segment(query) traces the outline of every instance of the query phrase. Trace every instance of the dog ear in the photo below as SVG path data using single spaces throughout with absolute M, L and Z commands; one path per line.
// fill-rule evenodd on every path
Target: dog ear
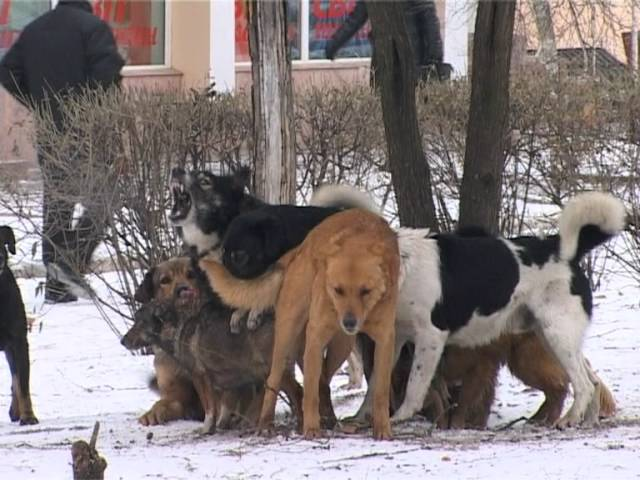
M 16 243 L 14 233 L 11 227 L 6 226 L 2 226 L 0 229 L 0 242 L 5 245 L 10 253 L 14 255 L 16 254 L 15 243 Z
M 146 272 L 142 282 L 138 287 L 134 295 L 134 300 L 140 303 L 145 304 L 150 302 L 154 298 L 155 294 L 153 283 L 153 277 L 156 269 L 155 267 L 150 270 Z
M 233 185 L 234 189 L 244 192 L 246 187 L 247 189 L 250 187 L 251 175 L 251 169 L 246 166 L 242 166 L 233 172 Z

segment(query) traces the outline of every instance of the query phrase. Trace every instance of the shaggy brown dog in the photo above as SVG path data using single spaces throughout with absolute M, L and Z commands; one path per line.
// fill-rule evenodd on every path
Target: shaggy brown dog
M 141 418 L 141 422 L 185 417 L 190 406 L 205 410 L 205 433 L 212 433 L 216 426 L 229 429 L 233 415 L 255 426 L 262 399 L 262 384 L 267 374 L 273 340 L 273 322 L 269 322 L 255 332 L 242 332 L 238 335 L 230 335 L 228 321 L 232 312 L 210 293 L 207 282 L 186 257 L 164 262 L 147 274 L 135 297 L 146 304 L 136 314 L 136 323 L 122 340 L 126 348 L 139 348 L 145 345 L 154 345 L 156 353 L 156 367 L 160 362 L 158 384 L 172 387 L 162 389 L 163 397 L 151 410 Z M 300 409 L 300 386 L 296 383 L 292 372 L 287 372 L 287 391 L 296 414 Z
M 191 419 L 202 420 L 204 416 L 203 410 L 189 374 L 179 365 L 175 359 L 161 349 L 154 347 L 154 360 L 155 378 L 152 384 L 156 385 L 161 398 L 146 412 L 137 420 L 145 426 L 161 424 L 180 419 Z M 145 274 L 143 281 L 135 292 L 135 300 L 145 305 L 154 299 L 160 301 L 171 301 L 174 297 L 174 293 L 179 285 L 183 286 L 181 294 L 183 301 L 193 301 L 199 291 L 189 258 L 177 258 L 161 263 Z M 131 334 L 131 348 L 141 348 L 140 339 Z
M 505 335 L 489 345 L 472 349 L 450 346 L 446 348 L 438 369 L 437 379 L 445 381 L 448 386 L 448 391 L 453 392 L 452 403 L 445 422 L 438 421 L 439 428 L 486 428 L 491 407 L 495 398 L 496 383 L 499 370 L 503 365 L 507 365 L 512 374 L 526 385 L 541 391 L 545 394 L 545 400 L 538 410 L 531 418 L 531 422 L 547 425 L 553 425 L 561 415 L 565 398 L 568 392 L 569 379 L 555 358 L 550 354 L 536 335 L 532 333 Z M 394 370 L 394 391 L 395 403 L 401 403 L 412 360 L 409 352 L 403 352 Z M 600 418 L 613 417 L 616 407 L 612 394 L 601 381 L 600 394 Z M 426 416 L 436 420 L 431 414 Z
M 371 387 L 374 391 L 373 432 L 375 439 L 390 439 L 389 402 L 390 375 L 395 335 L 395 313 L 398 290 L 399 256 L 396 234 L 381 217 L 365 211 L 354 209 L 333 215 L 312 230 L 300 246 L 283 257 L 273 269 L 257 279 L 243 281 L 235 279 L 217 262 L 204 258 L 199 264 L 207 274 L 214 290 L 229 304 L 239 308 L 260 309 L 276 303 L 275 339 L 272 364 L 259 423 L 259 428 L 266 429 L 272 425 L 277 393 L 281 379 L 289 360 L 304 345 L 304 412 L 303 433 L 308 439 L 320 435 L 319 388 L 321 382 L 326 385 L 351 352 L 356 333 L 364 332 L 376 342 L 375 371 Z

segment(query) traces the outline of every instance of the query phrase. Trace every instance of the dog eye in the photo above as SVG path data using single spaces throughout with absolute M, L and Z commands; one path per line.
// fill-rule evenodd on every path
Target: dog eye
M 334 290 L 336 294 L 340 296 L 344 295 L 344 289 L 341 287 L 334 287 Z
M 371 289 L 367 288 L 361 288 L 360 291 L 360 296 L 364 297 L 365 296 L 369 295 L 371 293 Z
M 171 278 L 166 276 L 160 278 L 160 284 L 165 285 L 170 283 L 171 282 Z

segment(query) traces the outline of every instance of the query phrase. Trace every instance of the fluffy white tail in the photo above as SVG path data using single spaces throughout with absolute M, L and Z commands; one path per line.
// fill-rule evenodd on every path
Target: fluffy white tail
M 608 240 L 622 231 L 626 224 L 626 211 L 623 203 L 612 195 L 604 192 L 588 192 L 577 195 L 567 203 L 562 212 L 559 221 L 559 229 L 560 241 L 559 252 L 560 258 L 567 261 L 578 260 L 592 249 Z

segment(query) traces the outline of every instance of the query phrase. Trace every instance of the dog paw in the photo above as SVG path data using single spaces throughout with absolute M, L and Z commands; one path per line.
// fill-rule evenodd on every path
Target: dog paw
M 564 430 L 570 428 L 575 428 L 580 424 L 580 420 L 577 416 L 573 415 L 569 413 L 556 422 L 555 428 L 559 430 Z
M 241 310 L 239 309 L 234 311 L 231 317 L 230 322 L 230 332 L 236 334 L 240 333 L 243 319 L 247 312 L 246 310 Z
M 247 320 L 247 328 L 250 330 L 254 330 L 258 328 L 261 324 L 262 322 L 262 311 L 252 310 L 249 313 Z
M 25 415 L 27 416 L 22 416 L 20 419 L 20 425 L 34 425 L 39 423 L 38 419 L 33 415 Z
M 403 409 L 402 407 L 396 411 L 391 419 L 391 423 L 395 424 L 399 423 L 404 422 L 410 419 L 413 415 L 410 410 L 406 409 Z
M 17 408 L 14 404 L 13 401 L 9 410 L 9 415 L 10 419 L 12 422 L 16 422 L 20 420 L 20 415 Z
M 210 435 L 215 433 L 216 431 L 216 420 L 215 416 L 211 415 L 205 415 L 204 423 L 200 430 L 200 433 L 204 435 Z
M 307 440 L 311 440 L 319 438 L 323 437 L 322 436 L 322 430 L 318 427 L 306 427 L 308 428 L 304 428 L 303 433 L 305 439 Z
M 392 440 L 392 433 L 390 421 L 386 420 L 388 421 L 377 422 L 374 424 L 373 431 L 373 436 L 375 440 Z

